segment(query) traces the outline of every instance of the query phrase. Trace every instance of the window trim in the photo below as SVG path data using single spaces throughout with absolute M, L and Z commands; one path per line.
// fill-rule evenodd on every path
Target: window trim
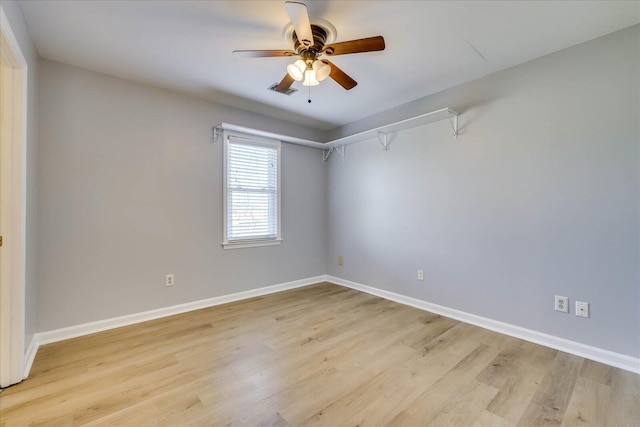
M 223 130 L 223 238 L 222 247 L 225 249 L 235 249 L 278 245 L 282 243 L 281 216 L 281 201 L 282 197 L 281 188 L 281 141 L 273 139 L 258 137 L 248 134 L 227 130 Z M 267 147 L 275 149 L 277 154 L 276 203 L 277 214 L 276 223 L 276 237 L 272 238 L 229 241 L 228 233 L 228 146 L 231 137 L 241 140 L 245 140 L 248 145 Z

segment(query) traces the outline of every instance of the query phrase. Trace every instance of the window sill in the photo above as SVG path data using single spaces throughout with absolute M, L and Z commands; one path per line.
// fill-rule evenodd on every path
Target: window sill
M 274 239 L 272 240 L 263 240 L 249 241 L 229 242 L 223 243 L 222 246 L 225 249 L 237 249 L 254 247 L 269 246 L 278 245 L 282 243 L 282 239 Z

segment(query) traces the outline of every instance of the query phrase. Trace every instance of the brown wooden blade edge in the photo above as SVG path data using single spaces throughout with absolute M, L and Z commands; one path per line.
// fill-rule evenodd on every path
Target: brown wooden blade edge
M 356 53 L 378 51 L 385 49 L 385 42 L 383 36 L 376 36 L 374 37 L 366 38 L 342 42 L 326 45 L 323 50 L 324 53 L 331 56 L 336 55 L 351 54 Z
M 344 89 L 349 90 L 356 86 L 357 82 L 328 60 L 323 60 L 321 61 L 331 67 L 330 77 L 344 88 Z
M 293 83 L 294 79 L 287 73 L 276 88 L 275 90 L 282 93 L 286 93 Z
M 293 51 L 289 50 L 234 50 L 233 53 L 236 56 L 251 58 L 266 57 L 287 57 L 294 56 L 297 54 Z

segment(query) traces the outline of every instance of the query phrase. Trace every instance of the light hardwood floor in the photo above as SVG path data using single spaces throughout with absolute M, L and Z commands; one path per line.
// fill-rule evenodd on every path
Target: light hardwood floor
M 187 313 L 44 346 L 39 350 L 29 379 L 0 393 L 0 426 L 52 425 L 131 426 L 151 425 L 326 426 L 384 425 L 429 426 L 602 426 L 623 427 L 640 425 L 640 376 L 591 361 L 332 284 L 321 284 Z

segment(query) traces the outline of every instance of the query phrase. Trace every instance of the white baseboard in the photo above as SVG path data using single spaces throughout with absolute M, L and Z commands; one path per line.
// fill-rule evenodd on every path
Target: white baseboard
M 34 334 L 26 355 L 25 379 L 30 371 L 38 349 L 42 345 L 91 334 L 173 315 L 260 296 L 319 283 L 328 280 L 326 275 L 318 276 L 245 291 L 163 308 L 106 319 Z
M 333 283 L 377 296 L 389 300 L 444 316 L 538 344 L 542 345 L 602 363 L 636 373 L 640 373 L 640 359 L 626 355 L 595 347 L 547 334 L 498 321 L 410 297 L 339 278 L 331 276 L 327 276 L 326 280 Z
M 83 324 L 34 334 L 26 353 L 25 375 L 27 379 L 39 346 L 81 336 L 142 322 L 209 307 L 310 285 L 326 281 L 350 288 L 457 320 L 562 351 L 629 371 L 640 374 L 640 359 L 528 329 L 431 303 L 421 300 L 328 275 L 313 277 L 207 299 Z
M 25 355 L 25 369 L 23 379 L 26 379 L 29 375 L 32 366 L 36 356 L 39 346 L 37 338 L 37 334 L 34 334 L 30 342 Z

